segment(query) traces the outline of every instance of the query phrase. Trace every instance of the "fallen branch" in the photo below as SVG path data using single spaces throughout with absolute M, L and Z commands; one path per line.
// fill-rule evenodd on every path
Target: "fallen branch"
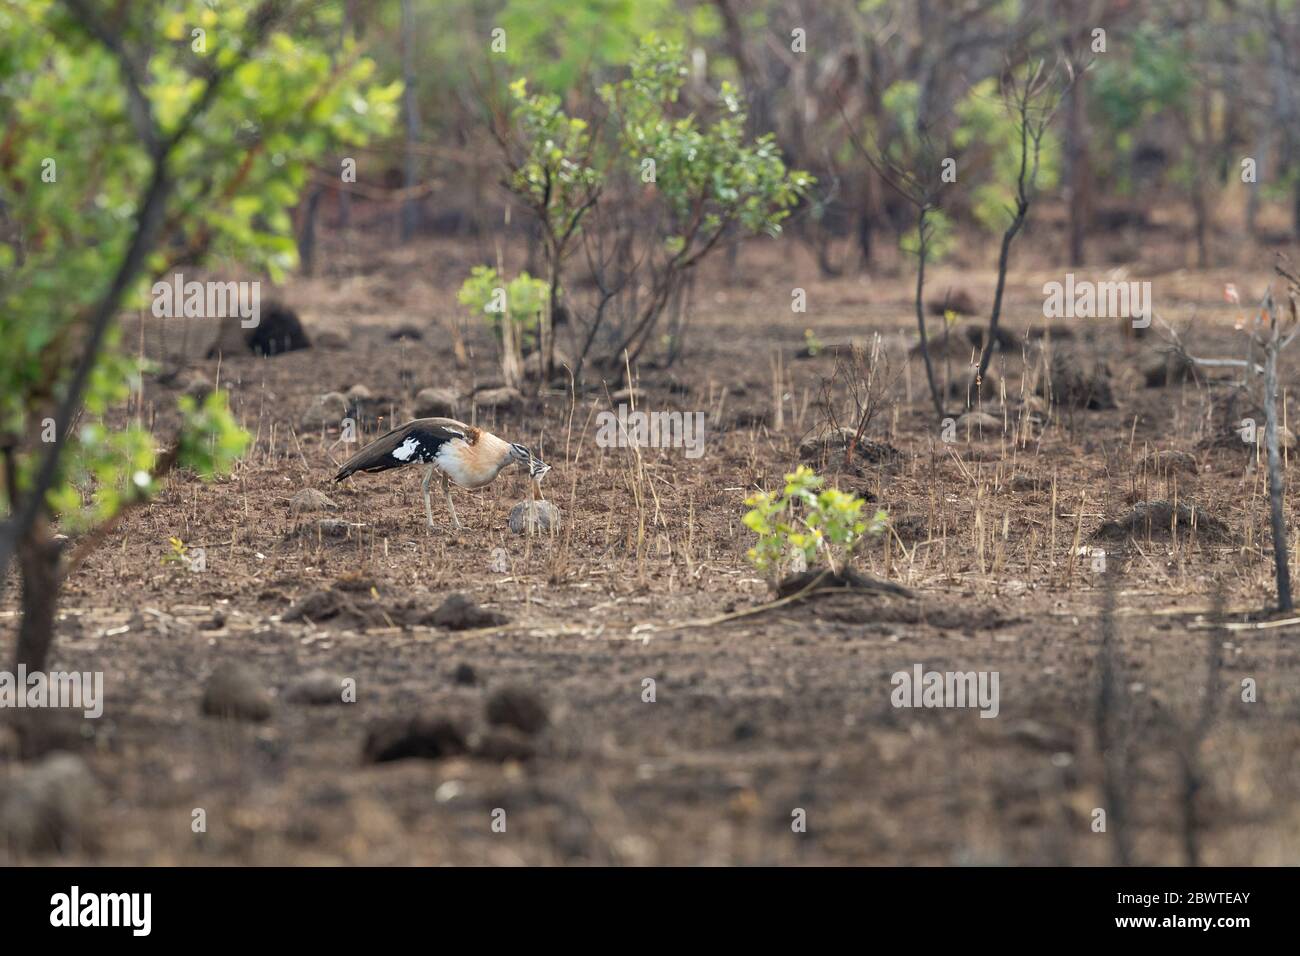
M 709 627 L 732 620 L 748 617 L 776 609 L 819 594 L 838 594 L 855 593 L 853 589 L 841 587 L 820 587 L 821 582 L 831 573 L 828 568 L 801 590 L 785 597 L 738 611 L 729 612 L 713 617 L 686 621 L 650 629 L 649 633 L 667 632 L 689 628 Z

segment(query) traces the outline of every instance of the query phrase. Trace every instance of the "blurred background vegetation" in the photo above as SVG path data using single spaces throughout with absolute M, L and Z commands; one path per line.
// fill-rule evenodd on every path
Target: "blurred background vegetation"
M 1104 264 L 1133 260 L 1141 251 L 1140 229 L 1173 229 L 1186 245 L 1187 265 L 1210 266 L 1233 253 L 1223 234 L 1278 245 L 1300 236 L 1300 62 L 1300 6 L 1293 0 L 953 0 L 827 0 L 813 3 L 788 0 L 455 0 L 433 3 L 349 3 L 348 30 L 364 39 L 385 75 L 405 75 L 412 92 L 407 115 L 415 158 L 406 185 L 432 180 L 440 186 L 418 205 L 420 229 L 469 233 L 495 228 L 503 222 L 497 151 L 491 139 L 489 112 L 503 108 L 509 81 L 525 76 L 533 90 L 557 94 L 568 113 L 598 122 L 605 114 L 598 90 L 623 76 L 642 36 L 651 32 L 683 47 L 688 68 L 680 109 L 706 111 L 715 105 L 720 83 L 729 82 L 748 103 L 748 133 L 772 133 L 788 166 L 810 172 L 819 181 L 793 231 L 816 249 L 828 274 L 886 259 L 910 226 L 908 210 L 852 149 L 851 128 L 906 162 L 913 160 L 918 129 L 934 138 L 942 156 L 955 158 L 959 180 L 942 197 L 942 217 L 951 223 L 1001 231 L 1014 179 L 1014 128 L 997 95 L 1002 76 L 1032 58 L 1067 62 L 1078 74 L 1048 133 L 1039 183 L 1053 225 L 1052 248 L 1062 262 Z M 391 185 L 402 181 L 399 143 L 381 145 Z M 1255 183 L 1243 182 L 1243 161 L 1250 159 Z

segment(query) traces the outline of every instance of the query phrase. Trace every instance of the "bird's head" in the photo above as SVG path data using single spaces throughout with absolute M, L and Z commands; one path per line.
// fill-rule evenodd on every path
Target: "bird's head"
M 551 467 L 534 455 L 525 446 L 518 444 L 510 444 L 510 456 L 513 461 L 526 465 L 530 476 L 533 480 L 540 483 L 541 479 L 548 473 Z

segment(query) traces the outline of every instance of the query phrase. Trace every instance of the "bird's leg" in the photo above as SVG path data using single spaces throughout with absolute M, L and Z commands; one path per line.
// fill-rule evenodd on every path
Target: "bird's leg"
M 435 465 L 430 464 L 427 469 L 422 484 L 423 497 L 428 524 L 431 528 L 435 526 L 431 508 L 430 485 L 435 469 Z
M 444 474 L 442 477 L 442 485 L 455 530 L 460 531 L 462 527 L 458 519 L 454 505 L 447 476 Z

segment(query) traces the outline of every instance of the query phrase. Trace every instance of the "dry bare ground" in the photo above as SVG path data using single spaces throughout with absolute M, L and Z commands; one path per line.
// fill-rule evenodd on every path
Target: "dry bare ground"
M 477 409 L 467 397 L 498 378 L 487 332 L 471 329 L 471 365 L 457 368 L 450 335 L 456 286 L 475 260 L 464 244 L 439 240 L 360 261 L 345 243 L 329 250 L 325 275 L 281 290 L 318 340 L 313 350 L 194 363 L 231 392 L 231 406 L 257 443 L 229 480 L 173 479 L 157 505 L 132 514 L 70 582 L 51 668 L 105 671 L 106 711 L 99 721 L 31 721 L 0 733 L 4 775 L 23 773 L 13 756 L 76 745 L 107 794 L 66 859 L 109 863 L 1107 864 L 1121 858 L 1140 863 L 1282 864 L 1300 860 L 1300 659 L 1292 626 L 1257 628 L 1272 591 L 1265 480 L 1253 450 L 1227 432 L 1223 387 L 1196 381 L 1147 388 L 1141 369 L 1160 339 L 1133 339 L 1114 321 L 1074 319 L 1052 339 L 1055 365 L 1032 343 L 994 358 L 999 385 L 981 405 L 992 418 L 944 442 L 915 359 L 910 274 L 815 282 L 815 267 L 794 244 L 754 246 L 699 276 L 686 361 L 670 370 L 640 369 L 641 408 L 706 413 L 706 450 L 599 448 L 593 415 L 612 406 L 608 394 L 552 388 L 510 410 Z M 772 598 L 748 560 L 743 498 L 793 470 L 803 438 L 853 408 L 843 369 L 850 342 L 880 334 L 880 408 L 868 436 L 898 451 L 871 460 L 816 462 L 834 482 L 887 508 L 895 530 L 866 556 L 861 569 L 907 586 L 915 596 L 841 594 L 733 617 Z M 555 536 L 514 536 L 505 516 L 528 491 L 522 474 L 455 497 L 465 533 L 425 527 L 415 468 L 331 484 L 347 449 L 335 427 L 302 424 L 316 395 L 367 388 L 368 435 L 411 416 L 415 392 L 430 385 L 457 391 L 461 415 L 537 450 L 554 468 L 544 487 L 564 518 Z M 1150 274 L 1157 311 L 1206 354 L 1241 354 L 1223 284 L 1235 281 L 1249 302 L 1269 277 L 1257 272 Z M 894 708 L 890 675 L 913 668 L 1000 673 L 1000 711 Z M 1110 371 L 1111 408 L 1073 407 L 1033 396 L 1038 382 L 1100 363 Z M 1061 273 L 1014 271 L 1004 324 L 1022 340 L 1043 326 L 1041 284 Z M 230 662 L 244 667 L 227 690 L 267 720 L 203 715 L 205 682 Z M 452 631 L 431 615 L 455 591 L 506 620 Z M 961 288 L 987 310 L 995 276 L 983 270 L 937 270 L 930 297 Z M 135 408 L 164 434 L 184 375 L 166 385 L 152 377 Z M 128 318 L 126 328 L 149 354 L 181 347 L 179 331 Z M 314 706 L 302 700 L 349 677 L 357 682 L 356 703 Z M 971 358 L 965 340 L 939 355 L 939 376 L 959 382 Z M 205 551 L 206 572 L 165 561 L 172 536 Z M 294 514 L 289 501 L 307 487 L 326 493 L 337 509 Z M 1147 501 L 1170 501 L 1133 527 L 1113 523 Z M 9 588 L 3 653 L 10 655 L 16 608 Z M 1236 630 L 1208 627 L 1217 600 Z M 807 291 L 808 314 L 791 314 L 793 287 Z M 1109 580 L 1113 635 L 1101 660 Z M 801 359 L 808 327 L 823 348 Z M 1094 832 L 1095 808 L 1108 810 L 1107 832 Z M 1243 702 L 1244 679 L 1256 681 L 1258 700 Z M 407 749 L 427 758 L 375 761 Z M 0 848 L 0 862 L 29 857 Z M 422 337 L 391 338 L 406 325 Z

